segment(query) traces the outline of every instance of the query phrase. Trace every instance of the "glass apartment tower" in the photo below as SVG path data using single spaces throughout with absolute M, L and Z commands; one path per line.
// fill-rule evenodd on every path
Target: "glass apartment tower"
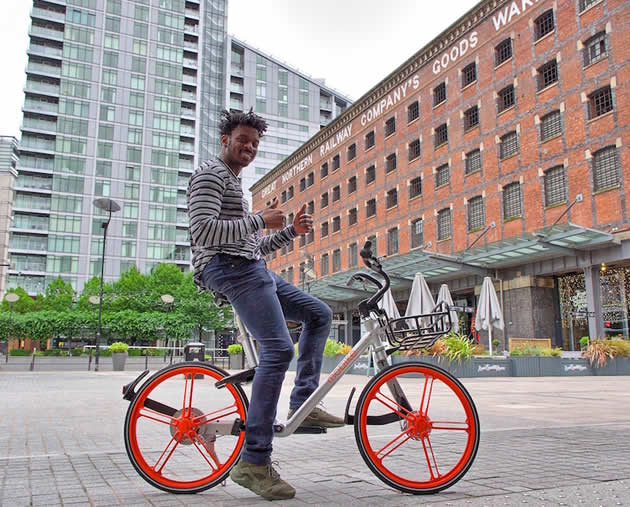
M 162 261 L 175 263 L 183 270 L 188 270 L 190 255 L 185 193 L 188 180 L 200 157 L 205 157 L 217 149 L 216 124 L 224 97 L 227 0 L 33 0 L 20 151 L 9 253 L 11 265 L 7 287 L 23 286 L 30 294 L 43 292 L 48 281 L 60 276 L 79 291 L 92 276 L 100 276 L 104 213 L 93 206 L 94 198 L 110 197 L 122 206 L 109 226 L 106 249 L 105 280 L 113 280 L 134 264 L 144 273 Z
M 241 172 L 241 176 L 246 197 L 251 206 L 250 187 L 311 137 L 345 110 L 352 101 L 340 93 L 326 86 L 323 80 L 315 79 L 262 52 L 258 49 L 233 37 L 229 37 L 228 44 L 230 51 L 229 69 L 226 73 L 226 102 L 232 110 L 247 111 L 251 108 L 268 121 L 269 127 L 259 146 L 259 150 L 255 161 Z

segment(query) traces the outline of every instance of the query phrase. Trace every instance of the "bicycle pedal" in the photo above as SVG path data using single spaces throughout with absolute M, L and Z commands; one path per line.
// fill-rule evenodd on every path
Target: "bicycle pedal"
M 293 432 L 296 434 L 320 434 L 327 433 L 327 428 L 319 426 L 300 426 Z
M 215 383 L 215 388 L 222 388 L 229 384 L 238 384 L 247 383 L 252 381 L 254 377 L 256 369 L 252 368 L 223 378 Z

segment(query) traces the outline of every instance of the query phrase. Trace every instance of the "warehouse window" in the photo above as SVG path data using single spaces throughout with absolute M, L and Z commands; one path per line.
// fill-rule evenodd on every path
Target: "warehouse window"
M 483 228 L 485 223 L 484 201 L 482 196 L 478 196 L 471 198 L 468 202 L 468 231 L 474 231 Z
M 386 195 L 386 208 L 388 209 L 397 206 L 398 202 L 398 198 L 397 189 L 395 188 L 390 190 L 389 190 Z
M 337 249 L 333 251 L 332 264 L 332 271 L 333 273 L 337 272 L 341 270 L 341 250 Z
M 442 145 L 448 142 L 448 127 L 446 123 L 440 125 L 435 129 L 434 140 L 434 146 L 437 147 Z
M 449 184 L 450 180 L 450 169 L 448 164 L 444 164 L 436 169 L 435 178 L 435 184 L 436 188 Z
M 512 57 L 512 42 L 509 37 L 498 44 L 495 48 L 495 66 L 498 66 Z
M 479 125 L 479 109 L 477 105 L 475 105 L 464 112 L 464 129 L 467 130 Z
M 505 159 L 509 157 L 518 153 L 518 137 L 516 131 L 513 131 L 508 133 L 501 137 L 500 146 L 500 158 Z
M 520 184 L 516 182 L 506 185 L 503 189 L 503 203 L 504 221 L 513 218 L 522 216 L 522 206 Z
M 366 204 L 366 217 L 368 218 L 376 215 L 376 199 L 370 199 Z
M 322 179 L 328 176 L 328 164 L 327 162 L 323 164 L 322 163 L 320 170 L 320 178 Z
M 326 253 L 322 255 L 320 263 L 320 268 L 321 276 L 327 276 L 329 273 L 329 255 Z
M 358 217 L 357 208 L 353 208 L 349 210 L 348 217 L 348 225 L 350 226 L 355 225 L 358 221 Z
M 376 175 L 376 170 L 374 165 L 367 167 L 365 174 L 366 174 L 366 184 L 368 184 L 374 181 L 375 181 Z
M 408 123 L 409 123 L 419 118 L 419 102 L 415 101 L 408 106 L 407 111 L 407 117 Z
M 555 59 L 546 63 L 537 69 L 538 73 L 538 89 L 541 90 L 557 82 L 558 80 L 558 71 L 557 62 Z
M 408 160 L 410 161 L 415 159 L 419 157 L 420 155 L 420 141 L 421 140 L 417 139 L 408 144 Z
M 477 80 L 476 61 L 463 68 L 462 72 L 462 88 L 467 86 Z
M 594 153 L 593 158 L 594 187 L 595 191 L 603 190 L 616 187 L 620 184 L 620 169 L 616 146 L 608 146 Z
M 322 208 L 322 209 L 327 207 L 329 202 L 328 194 L 327 192 L 321 195 L 320 204 L 320 208 Z
M 409 199 L 411 199 L 421 195 L 422 193 L 422 177 L 418 177 L 411 180 L 409 186 Z
M 375 145 L 375 133 L 374 131 L 370 131 L 365 137 L 365 150 L 367 150 L 371 148 Z
M 446 84 L 447 83 L 443 82 L 433 89 L 433 105 L 436 106 L 447 100 L 446 99 Z
M 396 169 L 397 165 L 397 158 L 396 153 L 392 153 L 386 157 L 385 164 L 386 173 L 388 173 Z
M 545 206 L 550 206 L 566 202 L 567 200 L 567 189 L 566 172 L 563 165 L 559 165 L 546 170 L 544 174 L 544 184 Z
M 395 133 L 396 129 L 396 122 L 395 117 L 390 117 L 385 123 L 385 137 L 387 137 Z
M 338 185 L 334 187 L 332 191 L 332 202 L 336 202 L 341 199 L 340 198 L 341 194 L 340 189 L 340 185 Z
M 589 100 L 590 118 L 592 119 L 602 115 L 613 110 L 613 103 L 612 92 L 610 86 L 606 86 L 595 91 L 589 95 Z
M 398 232 L 398 228 L 393 228 L 388 230 L 387 241 L 387 255 L 393 255 L 399 252 Z
M 581 12 L 585 10 L 592 5 L 598 2 L 600 0 L 580 0 L 580 12 Z
M 549 9 L 537 18 L 534 23 L 535 27 L 536 40 L 538 40 L 544 36 L 552 32 L 555 27 L 553 9 Z
M 351 194 L 357 190 L 357 180 L 356 176 L 352 176 L 348 181 L 347 188 L 348 190 L 348 194 Z
M 333 218 L 332 225 L 332 232 L 335 233 L 340 231 L 341 229 L 341 223 L 340 216 L 337 216 Z
M 605 32 L 600 32 L 586 41 L 584 44 L 584 67 L 594 63 L 607 56 L 607 52 Z
M 481 161 L 481 152 L 479 148 L 470 152 L 466 153 L 465 158 L 465 174 L 469 174 L 479 170 L 481 170 L 482 166 Z
M 411 239 L 411 248 L 416 248 L 424 246 L 423 229 L 423 219 L 416 219 L 410 223 L 411 231 L 410 230 Z
M 498 92 L 498 111 L 499 113 L 508 109 L 514 106 L 515 100 L 514 85 L 509 85 Z
M 556 110 L 547 114 L 541 118 L 541 140 L 545 141 L 561 134 L 562 132 L 562 128 L 561 115 L 560 110 Z
M 350 145 L 347 150 L 347 160 L 350 161 L 356 158 L 356 143 L 354 143 Z
M 328 236 L 329 230 L 329 226 L 328 222 L 325 222 L 321 224 L 321 235 L 320 233 L 321 238 L 324 238 Z
M 450 208 L 444 208 L 438 212 L 437 219 L 437 227 L 438 229 L 437 233 L 438 241 L 449 239 L 452 237 L 452 229 L 451 212 Z
M 333 172 L 340 168 L 340 155 L 338 154 L 334 156 L 332 162 L 332 170 Z

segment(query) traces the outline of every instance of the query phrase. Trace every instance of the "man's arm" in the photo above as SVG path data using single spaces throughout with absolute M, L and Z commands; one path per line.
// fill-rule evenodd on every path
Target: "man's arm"
M 265 222 L 262 215 L 249 215 L 239 220 L 219 220 L 219 215 L 225 190 L 225 184 L 220 174 L 211 170 L 202 170 L 191 177 L 188 201 L 190 224 L 190 232 L 193 245 L 198 246 L 216 246 L 228 243 L 234 243 L 265 227 Z

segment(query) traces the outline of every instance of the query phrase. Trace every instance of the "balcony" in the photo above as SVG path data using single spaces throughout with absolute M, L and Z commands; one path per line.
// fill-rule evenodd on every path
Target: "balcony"
M 198 46 L 199 46 L 197 42 L 194 42 L 185 40 L 184 43 L 184 47 L 187 51 L 191 51 L 198 52 L 199 48 Z
M 231 93 L 244 94 L 244 85 L 240 83 L 236 83 L 232 82 L 230 85 L 230 91 Z
M 232 64 L 231 67 L 231 73 L 232 75 L 240 77 L 244 77 L 244 67 L 238 65 Z
M 22 287 L 29 295 L 34 295 L 43 293 L 45 289 L 44 278 L 42 277 L 27 277 L 20 274 L 14 274 L 9 276 L 7 288 L 14 289 L 18 287 Z
M 195 70 L 198 66 L 197 59 L 185 58 L 184 57 L 183 62 L 184 67 L 195 68 Z
M 198 20 L 200 15 L 199 10 L 187 8 L 185 10 L 185 16 L 189 18 L 196 19 Z
M 51 76 L 61 76 L 61 66 L 56 66 L 39 63 L 29 62 L 26 68 L 26 73 L 32 73 L 41 74 Z
M 20 174 L 16 183 L 16 190 L 43 190 L 48 192 L 52 191 L 52 178 L 48 178 L 35 176 L 25 175 Z
M 181 126 L 180 129 L 180 135 L 183 136 L 190 137 L 194 137 L 195 135 L 195 131 L 193 127 L 187 127 Z
M 192 76 L 188 74 L 183 74 L 183 83 L 195 86 L 197 85 L 197 76 Z
M 182 107 L 181 110 L 181 116 L 190 117 L 195 118 L 195 110 L 190 108 Z
M 25 86 L 24 91 L 31 91 L 49 95 L 54 95 L 58 96 L 60 91 L 59 85 L 56 85 L 38 81 L 34 80 L 27 80 Z
M 183 91 L 182 94 L 182 99 L 187 101 L 190 102 L 196 102 L 196 93 L 187 91 Z
M 63 49 L 59 48 L 37 44 L 31 44 L 28 49 L 28 53 L 33 55 L 42 56 L 61 59 L 63 55 Z
M 180 142 L 180 152 L 185 152 L 189 153 L 194 154 L 194 143 L 184 142 Z
M 198 35 L 198 25 L 194 25 L 186 24 L 184 26 L 184 32 L 190 34 L 194 35 Z
M 50 151 L 55 152 L 55 139 L 47 139 L 29 136 L 23 136 L 20 144 L 20 148 L 26 148 L 30 149 Z
M 56 40 L 63 41 L 64 37 L 64 31 L 41 27 L 37 25 L 32 25 L 29 31 L 29 35 L 42 37 Z
M 30 118 L 25 118 L 21 128 L 22 132 L 26 131 L 38 133 L 56 134 L 56 122 L 47 121 L 41 120 L 37 120 Z
M 42 101 L 25 101 L 23 108 L 23 111 L 39 112 L 43 112 L 52 113 L 56 115 L 58 111 L 58 104 L 50 102 Z
M 46 251 L 48 242 L 47 238 L 35 237 L 30 237 L 28 238 L 15 234 L 12 239 L 8 249 L 11 251 L 18 250 L 29 251 L 33 251 L 37 252 Z
M 333 108 L 332 100 L 327 101 L 323 100 L 320 100 L 320 110 L 328 111 L 332 112 Z

